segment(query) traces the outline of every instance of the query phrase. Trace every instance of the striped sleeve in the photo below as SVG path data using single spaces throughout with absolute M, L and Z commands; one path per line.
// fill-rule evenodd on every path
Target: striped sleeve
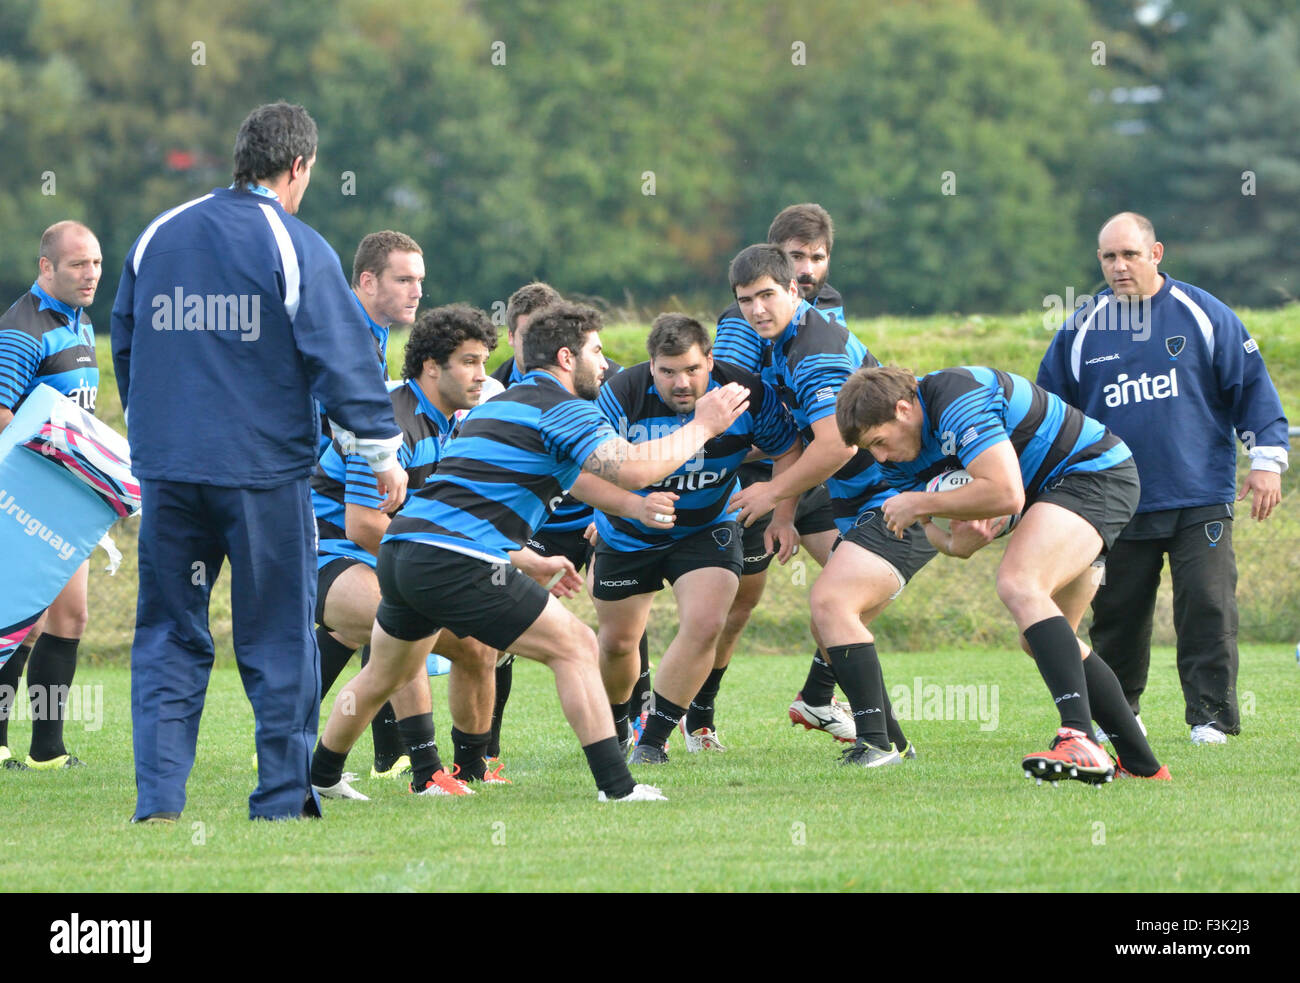
M 13 410 L 23 398 L 40 365 L 42 351 L 41 342 L 24 332 L 15 330 L 0 330 L 0 406 Z
M 793 371 L 793 388 L 799 403 L 810 423 L 834 414 L 837 394 L 856 367 L 846 353 L 829 353 L 807 356 L 800 361 Z
M 751 413 L 754 419 L 753 442 L 766 453 L 777 458 L 787 452 L 800 437 L 792 417 L 777 393 L 769 384 L 761 383 L 758 409 L 755 414 L 751 401 Z
M 377 492 L 377 477 L 375 472 L 362 456 L 355 454 L 348 454 L 345 459 L 346 477 L 344 499 L 345 503 L 363 506 L 379 510 L 385 498 Z M 404 469 L 409 466 L 412 455 L 411 448 L 404 442 L 398 449 L 398 466 Z
M 761 371 L 764 341 L 754 328 L 742 318 L 733 314 L 730 308 L 718 322 L 712 355 L 715 359 L 727 362 L 756 374 Z
M 539 423 L 539 430 L 547 450 L 557 458 L 566 459 L 581 466 L 602 443 L 619 436 L 592 402 L 577 398 L 564 401 L 552 407 L 542 414 Z
M 949 443 L 964 466 L 968 466 L 972 461 L 991 446 L 1010 439 L 1002 419 L 993 404 L 994 392 L 974 379 L 952 371 L 944 373 L 943 384 L 930 404 L 931 418 L 937 420 L 937 428 L 942 442 Z

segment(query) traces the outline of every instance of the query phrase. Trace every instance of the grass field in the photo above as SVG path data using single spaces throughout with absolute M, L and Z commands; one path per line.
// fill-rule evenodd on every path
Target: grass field
M 922 693 L 920 719 L 903 722 L 920 759 L 876 772 L 840 769 L 829 737 L 789 727 L 784 711 L 807 666 L 804 657 L 739 657 L 725 680 L 718 718 L 727 753 L 688 757 L 675 736 L 668 766 L 638 769 L 638 778 L 659 783 L 670 802 L 600 806 L 574 737 L 563 722 L 548 672 L 532 663 L 518 667 L 502 750 L 513 785 L 457 800 L 415 799 L 394 783 L 364 778 L 357 783 L 374 801 L 329 803 L 324 822 L 249 823 L 246 799 L 253 786 L 251 713 L 232 667 L 214 671 L 186 813 L 175 828 L 128 825 L 134 802 L 127 670 L 109 666 L 84 666 L 75 681 L 102 694 L 100 723 L 68 723 L 68 747 L 91 764 L 87 768 L 48 774 L 0 772 L 5 821 L 0 837 L 0 878 L 12 889 L 45 891 L 885 891 L 1270 892 L 1300 890 L 1300 799 L 1294 793 L 1294 709 L 1300 701 L 1300 670 L 1286 649 L 1256 646 L 1243 650 L 1240 683 L 1245 730 L 1226 747 L 1194 748 L 1188 743 L 1171 651 L 1157 650 L 1144 712 L 1156 751 L 1176 777 L 1172 783 L 1122 781 L 1097 789 L 1074 782 L 1037 787 L 1016 768 L 1021 754 L 1043 746 L 1056 724 L 1042 684 L 1024 655 L 1001 649 L 885 655 L 885 672 L 901 716 L 908 707 L 896 689 Z M 982 703 L 937 707 L 930 687 L 976 687 Z M 433 681 L 439 733 L 446 740 L 445 680 Z M 369 736 L 355 750 L 348 767 L 369 772 Z M 12 746 L 25 750 L 29 723 L 12 724 Z

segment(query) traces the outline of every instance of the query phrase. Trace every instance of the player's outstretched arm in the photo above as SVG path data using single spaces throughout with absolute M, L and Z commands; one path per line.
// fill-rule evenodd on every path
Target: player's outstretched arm
M 707 441 L 724 432 L 748 407 L 749 389 L 734 383 L 730 383 L 707 393 L 697 401 L 693 419 L 669 435 L 648 442 L 632 444 L 620 437 L 613 437 L 602 442 L 583 463 L 582 470 L 626 489 L 640 489 L 656 483 L 671 474 L 694 457 Z
M 590 473 L 584 473 L 579 475 L 569 492 L 573 497 L 608 515 L 614 515 L 637 521 L 651 528 L 671 529 L 675 521 L 675 503 L 678 497 L 674 492 L 655 492 L 642 496 L 621 488 Z
M 1017 456 L 1010 440 L 1002 440 L 986 448 L 966 466 L 972 480 L 959 488 L 942 492 L 903 492 L 888 499 L 882 505 L 883 517 L 889 530 L 900 536 L 915 522 L 934 515 L 957 519 L 971 520 L 993 518 L 1020 513 L 1024 506 L 1024 487 Z
M 519 550 L 508 552 L 511 564 L 557 597 L 567 598 L 576 596 L 581 589 L 583 582 L 571 561 L 563 556 L 543 556 L 526 546 Z
M 732 500 L 732 506 L 740 508 L 739 522 L 748 527 L 775 508 L 781 502 L 788 499 L 794 500 L 805 491 L 822 483 L 852 459 L 857 450 L 846 446 L 839 434 L 833 413 L 813 422 L 811 426 L 814 438 L 788 468 L 779 473 L 774 464 L 774 476 L 771 482 L 757 482 L 740 491 Z

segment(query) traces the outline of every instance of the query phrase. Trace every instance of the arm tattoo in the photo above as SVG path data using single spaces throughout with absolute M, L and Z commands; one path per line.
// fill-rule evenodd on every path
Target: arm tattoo
M 583 464 L 583 470 L 609 482 L 617 484 L 622 468 L 628 457 L 628 443 L 621 439 L 613 439 L 605 441 L 598 446 Z

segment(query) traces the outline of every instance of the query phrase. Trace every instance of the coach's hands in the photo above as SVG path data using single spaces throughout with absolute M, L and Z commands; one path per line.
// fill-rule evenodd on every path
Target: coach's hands
M 1252 469 L 1243 483 L 1242 488 L 1237 500 L 1241 501 L 1249 494 L 1254 493 L 1251 506 L 1251 517 L 1259 521 L 1267 519 L 1281 500 L 1281 477 L 1279 473 L 1262 470 Z
M 406 470 L 398 465 L 385 471 L 377 473 L 377 491 L 386 497 L 380 507 L 381 511 L 389 513 L 397 511 L 405 501 L 408 482 L 408 476 Z
M 630 516 L 651 529 L 666 530 L 673 528 L 675 521 L 675 503 L 679 496 L 670 492 L 653 492 L 643 498 L 638 515 Z
M 574 597 L 580 592 L 583 582 L 572 562 L 563 556 L 544 556 L 527 547 L 509 553 L 511 563 L 524 574 L 543 586 L 554 596 L 562 598 Z
M 715 436 L 722 434 L 741 415 L 748 409 L 750 390 L 737 383 L 730 383 L 707 393 L 696 402 L 693 421 L 704 426 Z

